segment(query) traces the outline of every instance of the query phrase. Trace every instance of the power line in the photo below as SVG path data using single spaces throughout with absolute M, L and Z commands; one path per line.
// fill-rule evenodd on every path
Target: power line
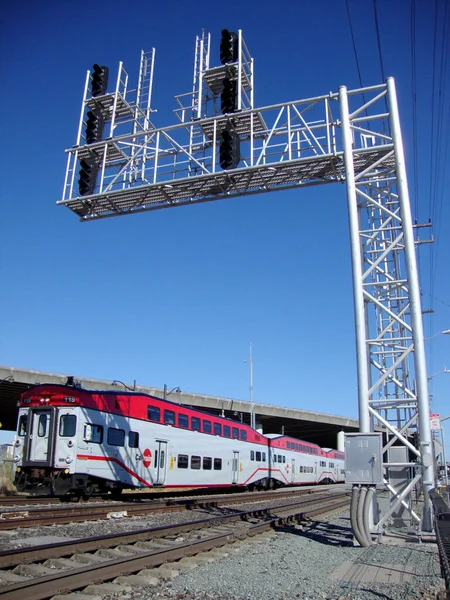
M 412 101 L 413 123 L 413 135 L 414 157 L 414 195 L 415 217 L 418 220 L 418 148 L 417 125 L 417 104 L 416 89 L 417 91 L 416 82 L 416 39 L 415 35 L 416 23 L 416 7 L 415 0 L 412 0 L 411 7 L 411 58 L 412 80 Z
M 347 13 L 350 29 L 353 47 L 358 74 L 361 89 L 363 86 L 361 72 L 359 62 L 356 46 L 352 23 L 348 0 L 346 0 L 346 5 Z
M 378 51 L 379 55 L 382 78 L 383 82 L 384 81 L 386 80 L 384 67 L 383 62 L 381 46 L 380 39 L 379 25 L 378 20 L 377 5 L 376 0 L 373 0 L 373 5 L 375 20 L 376 31 L 377 39 Z

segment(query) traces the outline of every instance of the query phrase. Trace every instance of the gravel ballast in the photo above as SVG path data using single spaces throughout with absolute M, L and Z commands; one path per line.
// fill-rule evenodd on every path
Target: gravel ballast
M 210 563 L 200 564 L 191 570 L 180 570 L 180 574 L 172 579 L 160 580 L 157 586 L 133 586 L 129 589 L 103 595 L 103 600 L 154 600 L 158 599 L 217 600 L 282 600 L 290 598 L 304 600 L 428 600 L 436 598 L 436 593 L 445 587 L 441 578 L 438 551 L 435 543 L 421 543 L 412 536 L 406 540 L 403 536 L 385 535 L 381 544 L 375 544 L 369 548 L 354 546 L 348 511 L 325 522 L 312 523 L 303 528 L 290 527 L 274 532 L 271 537 L 254 538 L 223 548 L 223 555 Z M 66 538 L 84 537 L 88 531 L 91 536 L 157 525 L 182 520 L 181 515 L 164 514 L 157 517 L 74 524 L 66 526 L 44 527 L 0 533 L 0 544 L 4 549 L 26 545 L 24 539 L 39 536 L 62 536 Z M 190 518 L 205 516 L 190 514 Z

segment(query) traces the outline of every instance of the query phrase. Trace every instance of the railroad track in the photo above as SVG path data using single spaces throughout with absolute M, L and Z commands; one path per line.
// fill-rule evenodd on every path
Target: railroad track
M 111 502 L 154 501 L 158 500 L 162 501 L 192 497 L 211 497 L 217 495 L 212 493 L 210 489 L 204 488 L 175 490 L 154 488 L 150 491 L 134 491 L 124 492 L 116 497 L 109 494 L 103 495 L 93 495 L 82 500 L 93 502 Z M 17 495 L 4 496 L 0 495 L 0 507 L 15 506 L 41 505 L 50 504 L 64 505 L 78 503 L 83 497 L 77 496 L 68 496 L 56 497 L 46 496 L 24 495 L 17 494 Z M 276 494 L 286 492 L 294 493 L 298 490 L 304 493 L 316 493 L 328 489 L 332 490 L 337 488 L 341 484 L 329 484 L 331 485 L 307 486 L 288 488 L 283 488 L 266 492 L 262 491 L 256 491 L 250 492 L 258 497 L 267 493 Z M 239 497 L 247 494 L 249 492 L 241 491 L 228 491 L 227 495 Z M 216 492 L 220 495 L 225 495 L 223 490 Z
M 194 497 L 177 499 L 171 498 L 164 500 L 145 500 L 130 502 L 103 503 L 84 505 L 60 505 L 50 508 L 41 508 L 21 510 L 5 510 L 0 512 L 0 530 L 10 530 L 18 527 L 22 528 L 103 519 L 114 517 L 130 517 L 143 516 L 156 512 L 171 512 L 207 508 L 247 502 L 254 502 L 299 496 L 323 494 L 323 489 L 315 488 L 311 490 L 288 490 L 280 492 L 273 492 L 245 493 Z
M 60 593 L 83 589 L 88 585 L 140 573 L 139 579 L 143 584 L 146 578 L 155 577 L 155 569 L 164 565 L 250 537 L 293 522 L 302 522 L 349 506 L 349 495 L 341 493 L 323 498 L 298 498 L 287 504 L 238 512 L 171 526 L 153 528 L 99 537 L 0 552 L 0 577 L 7 582 L 8 578 L 11 583 L 0 588 L 0 600 L 44 600 Z M 26 578 L 26 572 L 40 575 Z

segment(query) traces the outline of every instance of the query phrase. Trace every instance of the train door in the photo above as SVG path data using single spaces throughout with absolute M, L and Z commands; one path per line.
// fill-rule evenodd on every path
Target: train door
M 154 466 L 154 476 L 153 485 L 163 485 L 165 481 L 167 466 L 167 447 L 168 443 L 166 441 L 162 441 L 156 440 L 156 444 Z
M 296 459 L 292 458 L 291 463 L 291 483 L 295 483 L 295 460 Z
M 314 479 L 317 483 L 318 478 L 318 474 L 317 461 L 315 461 L 314 464 Z
M 237 451 L 233 451 L 232 466 L 232 484 L 236 484 L 238 483 L 239 475 L 239 452 Z
M 52 435 L 51 435 L 53 420 L 53 409 L 41 409 L 37 410 L 30 410 L 30 420 L 28 436 L 27 461 L 37 463 L 43 465 L 50 465 L 52 446 L 51 448 Z

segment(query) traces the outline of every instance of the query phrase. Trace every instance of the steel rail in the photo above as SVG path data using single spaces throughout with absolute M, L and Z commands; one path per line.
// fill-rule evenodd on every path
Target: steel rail
M 337 502 L 337 497 L 324 499 L 322 504 L 309 510 L 298 510 L 303 508 L 304 503 L 298 502 L 289 506 L 270 507 L 264 510 L 260 509 L 256 511 L 244 511 L 225 518 L 221 517 L 210 520 L 215 521 L 219 520 L 229 523 L 254 517 L 257 512 L 262 520 L 255 524 L 246 523 L 244 527 L 208 536 L 202 539 L 180 543 L 175 547 L 161 548 L 149 551 L 140 554 L 68 570 L 6 586 L 0 589 L 0 595 L 3 600 L 22 600 L 27 597 L 36 600 L 43 600 L 56 594 L 84 588 L 91 583 L 108 580 L 123 575 L 134 573 L 143 569 L 156 567 L 166 562 L 178 560 L 186 556 L 213 549 L 247 536 L 252 536 L 283 524 L 295 518 L 300 520 L 349 505 L 349 498 L 347 494 L 341 496 L 346 498 Z M 197 521 L 193 523 L 197 529 L 201 522 Z M 192 524 L 184 524 L 185 529 L 190 526 L 192 531 Z M 275 517 L 271 513 L 280 511 Z
M 270 511 L 281 511 L 305 506 L 322 501 L 329 501 L 330 497 L 319 499 L 315 498 L 277 506 L 276 507 L 256 508 L 246 511 L 241 511 L 228 515 L 220 515 L 182 523 L 128 531 L 124 533 L 109 534 L 81 539 L 10 550 L 0 551 L 0 568 L 10 568 L 19 564 L 32 562 L 38 560 L 44 560 L 63 557 L 79 552 L 92 552 L 97 550 L 138 541 L 146 541 L 163 537 L 169 535 L 176 535 L 191 530 L 238 520 Z M 340 493 L 332 496 L 332 502 L 348 497 L 347 493 Z
M 303 496 L 322 491 L 318 490 L 301 490 L 293 492 L 267 492 L 259 494 L 252 494 L 201 496 L 193 498 L 171 499 L 156 501 L 147 501 L 140 503 L 111 503 L 98 506 L 94 505 L 70 507 L 66 505 L 56 508 L 41 508 L 29 510 L 11 511 L 0 512 L 0 530 L 9 530 L 19 526 L 23 528 L 40 525 L 62 524 L 72 522 L 103 519 L 114 513 L 124 512 L 124 516 L 138 516 L 160 511 L 165 512 L 174 512 L 209 507 L 215 507 L 219 504 L 223 505 L 290 497 L 294 494 Z

